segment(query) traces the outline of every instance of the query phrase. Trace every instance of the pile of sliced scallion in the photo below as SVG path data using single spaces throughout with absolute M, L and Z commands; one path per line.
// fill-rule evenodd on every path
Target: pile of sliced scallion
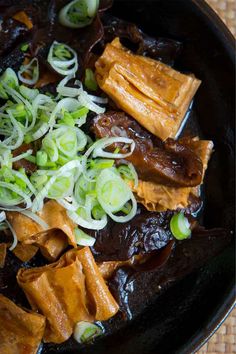
M 106 99 L 90 95 L 84 90 L 80 81 L 76 80 L 73 87 L 66 86 L 69 80 L 73 79 L 73 75 L 66 76 L 57 87 L 58 96 L 54 97 L 43 94 L 37 90 L 19 84 L 17 76 L 13 70 L 9 68 L 0 76 L 0 95 L 3 103 L 0 109 L 0 210 L 30 211 L 30 217 L 39 223 L 39 218 L 36 213 L 42 209 L 46 198 L 57 200 L 67 211 L 69 217 L 80 226 L 91 229 L 101 229 L 106 226 L 108 214 L 116 222 L 127 222 L 136 214 L 137 203 L 127 182 L 133 180 L 136 185 L 138 182 L 137 175 L 133 166 L 129 163 L 115 168 L 115 159 L 125 158 L 134 152 L 135 144 L 133 140 L 124 137 L 104 138 L 94 142 L 82 131 L 81 126 L 85 123 L 88 112 L 103 113 L 106 109 L 97 104 L 106 104 Z M 37 166 L 36 171 L 28 175 L 22 167 L 18 170 L 13 168 L 15 162 L 25 158 Z M 80 245 L 90 245 L 94 244 L 94 239 L 85 237 L 82 231 L 78 229 L 75 236 Z M 114 153 L 106 151 L 107 147 L 111 146 L 116 143 L 123 144 L 130 149 L 125 155 L 115 149 Z M 24 143 L 28 144 L 23 153 L 17 155 L 12 153 Z M 2 229 L 7 225 L 5 216 L 3 212 L 0 219 Z M 33 147 L 36 140 L 40 141 L 40 147 L 35 153 Z

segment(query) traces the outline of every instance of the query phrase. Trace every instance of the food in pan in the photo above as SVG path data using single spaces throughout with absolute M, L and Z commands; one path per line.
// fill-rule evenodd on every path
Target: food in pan
M 156 294 L 159 289 L 184 276 L 222 250 L 230 240 L 229 231 L 222 229 L 205 230 L 199 223 L 197 216 L 203 205 L 201 189 L 214 146 L 213 142 L 183 129 L 194 97 L 202 81 L 194 75 L 181 73 L 173 67 L 176 57 L 181 54 L 181 43 L 170 39 L 148 37 L 134 24 L 112 17 L 106 10 L 112 6 L 111 1 L 86 0 L 62 1 L 22 1 L 19 5 L 13 1 L 0 2 L 1 25 L 0 36 L 0 227 L 1 234 L 0 247 L 0 351 L 4 353 L 36 353 L 40 343 L 53 343 L 57 346 L 68 340 L 86 343 L 104 334 L 111 321 L 131 319 L 144 305 L 149 293 Z

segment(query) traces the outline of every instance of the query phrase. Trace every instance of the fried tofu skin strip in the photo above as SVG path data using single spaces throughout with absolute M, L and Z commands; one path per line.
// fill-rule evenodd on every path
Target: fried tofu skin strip
M 44 341 L 48 342 L 59 343 L 63 342 L 71 336 L 75 324 L 79 321 L 83 321 L 106 320 L 115 315 L 119 308 L 111 294 L 94 260 L 90 248 L 86 247 L 80 250 L 73 250 L 69 251 L 60 258 L 58 262 L 43 267 L 27 269 L 20 269 L 17 276 L 17 281 L 25 293 L 33 309 L 37 310 L 45 316 L 47 320 Z
M 47 231 L 33 236 L 26 240 L 24 244 L 30 246 L 35 245 L 39 247 L 42 254 L 47 260 L 52 262 L 57 260 L 63 251 L 67 248 L 68 244 L 68 240 L 66 235 L 60 230 L 56 229 L 52 229 Z
M 7 252 L 7 244 L 5 243 L 1 243 L 0 246 L 0 268 L 4 268 L 6 258 Z
M 102 55 L 97 61 L 95 65 L 96 69 L 96 78 L 100 87 L 117 105 L 120 108 L 137 120 L 140 124 L 152 133 L 163 140 L 175 137 L 180 127 L 191 101 L 200 85 L 201 81 L 196 79 L 193 75 L 185 75 L 158 61 L 145 57 L 133 54 L 121 45 L 119 38 L 115 38 L 112 42 L 107 45 Z
M 45 203 L 43 209 L 38 213 L 42 220 L 50 227 L 45 231 L 40 225 L 30 218 L 18 212 L 7 212 L 7 219 L 11 224 L 16 233 L 18 241 L 26 245 L 24 246 L 33 245 L 39 247 L 43 255 L 50 261 L 55 261 L 66 247 L 70 244 L 75 247 L 77 246 L 75 241 L 74 230 L 76 226 L 67 215 L 66 210 L 54 200 L 50 200 Z M 25 246 L 25 251 L 28 251 Z
M 22 309 L 15 304 L 7 298 L 0 294 L 0 354 L 36 354 L 44 333 L 45 325 L 45 317 L 39 314 L 33 313 Z
M 21 243 L 22 242 L 18 242 L 16 246 L 13 251 L 14 255 L 18 258 L 23 262 L 26 262 L 32 259 L 36 254 L 38 250 L 38 247 L 34 245 Z

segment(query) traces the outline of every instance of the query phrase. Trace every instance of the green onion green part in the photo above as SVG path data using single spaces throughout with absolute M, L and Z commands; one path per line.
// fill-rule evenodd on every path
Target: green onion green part
M 88 68 L 88 69 L 85 70 L 85 78 L 84 82 L 87 89 L 94 91 L 96 91 L 98 87 L 95 77 L 95 76 L 92 70 Z
M 75 0 L 70 2 L 60 10 L 59 15 L 59 21 L 63 26 L 71 28 L 81 28 L 87 26 L 91 23 L 97 12 L 99 5 L 99 0 Z
M 173 215 L 170 222 L 170 228 L 173 235 L 177 240 L 182 240 L 188 238 L 191 234 L 190 224 L 189 224 L 188 220 L 184 215 L 184 214 L 180 212 L 180 213 Z
M 23 43 L 20 48 L 20 49 L 22 52 L 26 52 L 28 50 L 29 46 L 29 44 L 27 43 Z

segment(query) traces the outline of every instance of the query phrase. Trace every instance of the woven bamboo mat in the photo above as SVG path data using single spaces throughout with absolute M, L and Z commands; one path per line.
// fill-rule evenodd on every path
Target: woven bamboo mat
M 196 354 L 218 354 L 222 353 L 227 354 L 231 354 L 236 353 L 236 307 L 231 313 L 230 315 L 217 331 L 211 338 Z
M 236 35 L 236 1 L 234 0 L 206 0 L 207 3 L 212 6 L 215 11 L 221 18 L 228 27 L 235 37 Z
M 236 353 L 236 307 L 230 315 L 217 331 L 205 345 L 195 354 L 216 354 L 220 353 L 231 354 Z M 236 0 L 206 0 L 213 8 L 218 14 L 232 32 L 235 37 L 236 35 Z

